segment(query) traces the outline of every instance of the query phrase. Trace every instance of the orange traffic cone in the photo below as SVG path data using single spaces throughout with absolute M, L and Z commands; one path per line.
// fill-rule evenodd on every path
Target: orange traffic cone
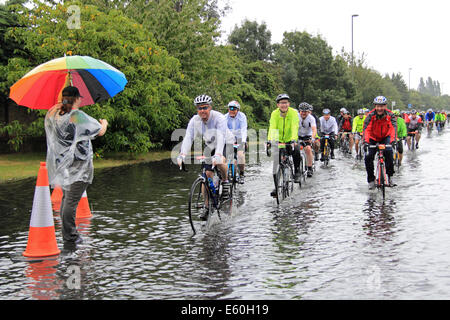
M 59 211 L 60 209 L 63 193 L 61 186 L 57 185 L 55 185 L 55 187 L 51 195 L 51 200 L 52 206 L 54 211 Z
M 76 218 L 88 218 L 92 216 L 91 210 L 90 209 L 86 191 L 85 190 L 78 204 L 76 212 Z
M 26 257 L 40 257 L 56 255 L 60 253 L 60 251 L 57 246 L 53 216 L 48 178 L 48 174 L 45 162 L 41 162 L 38 174 L 33 203 L 30 224 L 27 247 L 23 254 Z

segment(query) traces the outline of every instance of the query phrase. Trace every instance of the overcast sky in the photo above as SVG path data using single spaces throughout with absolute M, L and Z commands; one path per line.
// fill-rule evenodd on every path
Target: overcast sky
M 313 35 L 320 34 L 333 49 L 333 53 L 339 53 L 344 46 L 345 51 L 351 53 L 351 14 L 359 14 L 354 19 L 354 30 L 353 35 L 355 56 L 360 56 L 364 51 L 368 66 L 382 73 L 401 73 L 406 83 L 416 90 L 421 76 L 425 79 L 429 76 L 441 83 L 441 90 L 446 94 L 450 94 L 450 42 L 448 35 L 450 28 L 450 1 L 436 0 L 335 0 L 229 0 L 232 9 L 223 20 L 222 27 L 225 39 L 235 25 L 239 25 L 246 18 L 252 21 L 265 22 L 272 33 L 272 43 L 281 43 L 284 31 L 306 31 Z M 409 67 L 411 70 L 409 78 Z
M 313 35 L 320 34 L 333 49 L 333 53 L 340 52 L 343 46 L 346 52 L 351 52 L 351 23 L 353 14 L 359 14 L 353 20 L 353 44 L 355 57 L 365 52 L 367 65 L 383 74 L 401 73 L 407 85 L 409 81 L 409 68 L 412 68 L 410 75 L 410 87 L 416 90 L 421 76 L 425 80 L 429 76 L 441 83 L 441 89 L 446 94 L 450 94 L 450 42 L 448 35 L 450 28 L 450 1 L 438 0 L 407 1 L 401 0 L 334 0 L 230 0 L 231 10 L 222 22 L 223 31 L 229 34 L 235 24 L 239 25 L 246 18 L 252 21 L 265 22 L 272 33 L 272 43 L 281 43 L 284 31 L 306 31 Z

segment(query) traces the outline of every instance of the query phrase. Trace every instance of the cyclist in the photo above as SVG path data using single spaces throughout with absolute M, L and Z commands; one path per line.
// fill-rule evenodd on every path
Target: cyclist
M 306 156 L 307 168 L 307 176 L 312 178 L 313 172 L 312 168 L 313 158 L 312 145 L 315 141 L 315 138 L 317 134 L 317 129 L 316 122 L 313 116 L 309 112 L 311 107 L 307 102 L 302 102 L 299 106 L 299 116 L 300 114 L 299 123 L 299 127 L 298 136 L 299 144 L 303 143 Z
M 403 140 L 406 139 L 407 133 L 407 128 L 404 120 L 401 116 L 399 110 L 394 110 L 393 112 L 396 120 L 397 122 L 397 150 L 399 154 L 399 165 L 401 165 L 403 157 Z
M 443 125 L 445 121 L 445 117 L 443 113 L 440 113 L 439 110 L 435 117 L 435 119 L 436 127 L 441 126 L 442 129 L 443 127 Z
M 433 126 L 435 119 L 435 114 L 431 108 L 429 109 L 428 109 L 426 114 L 425 117 L 425 122 L 428 129 L 431 125 L 431 130 L 433 127 Z
M 323 111 L 323 116 L 319 118 L 320 126 L 320 134 L 321 139 L 320 144 L 320 148 L 321 156 L 320 161 L 324 161 L 324 157 L 323 154 L 325 142 L 324 135 L 330 135 L 329 142 L 331 151 L 330 154 L 331 159 L 335 159 L 334 152 L 335 139 L 338 133 L 338 126 L 335 118 L 330 114 L 330 110 L 326 107 Z
M 278 95 L 276 99 L 277 107 L 271 114 L 268 136 L 267 148 L 271 148 L 273 142 L 274 146 L 277 142 L 286 143 L 286 150 L 288 154 L 293 156 L 295 175 L 295 183 L 300 181 L 299 169 L 300 161 L 300 155 L 299 146 L 294 144 L 298 138 L 299 122 L 299 116 L 297 111 L 290 107 L 290 97 L 284 93 Z M 275 189 L 271 192 L 271 196 L 276 197 L 276 191 Z M 276 153 L 279 157 L 279 152 Z
M 247 118 L 245 114 L 240 110 L 240 104 L 236 101 L 231 101 L 228 105 L 228 112 L 225 116 L 227 121 L 228 130 L 229 128 L 234 135 L 235 140 L 239 145 L 237 153 L 239 173 L 239 183 L 242 184 L 244 183 L 245 159 L 245 152 L 247 149 Z
M 201 136 L 205 142 L 207 149 L 211 150 L 212 159 L 212 163 L 206 165 L 206 173 L 207 177 L 212 179 L 214 175 L 213 166 L 217 166 L 223 179 L 222 183 L 223 189 L 222 196 L 226 198 L 229 194 L 231 185 L 228 180 L 226 160 L 226 156 L 232 156 L 234 139 L 234 136 L 228 128 L 225 116 L 221 113 L 212 109 L 212 98 L 207 95 L 199 95 L 194 100 L 194 104 L 197 108 L 197 114 L 192 117 L 188 124 L 186 134 L 183 140 L 180 153 L 177 159 L 179 167 L 185 161 L 185 157 L 189 153 L 195 137 Z M 200 218 L 206 221 L 208 213 L 206 210 Z
M 352 133 L 352 118 L 349 111 L 345 109 L 343 116 L 340 121 L 339 124 L 338 130 L 340 134 L 340 141 L 343 141 L 346 137 L 346 135 L 349 135 L 349 148 L 348 153 L 352 154 L 352 150 L 354 141 L 354 137 Z
M 387 109 L 387 99 L 383 96 L 377 96 L 373 102 L 375 108 L 369 113 L 364 122 L 364 140 L 367 145 L 375 145 L 378 143 L 385 144 L 389 144 L 396 141 L 396 136 L 397 126 L 395 118 L 390 110 Z M 376 148 L 366 148 L 367 152 L 365 156 L 365 164 L 367 175 L 367 180 L 369 184 L 369 189 L 375 189 L 375 183 L 374 166 L 373 162 L 377 151 Z M 389 185 L 394 186 L 393 178 L 392 177 L 394 173 L 393 156 L 392 148 L 388 149 L 385 149 L 386 171 L 389 178 Z
M 408 149 L 412 148 L 411 147 L 411 136 L 415 134 L 416 144 L 416 149 L 420 148 L 418 144 L 420 139 L 421 133 L 422 124 L 423 124 L 422 120 L 417 114 L 416 110 L 411 110 L 411 115 L 408 116 L 405 120 L 405 122 L 407 126 L 408 132 L 407 141 Z M 417 134 L 414 133 L 417 131 Z
M 363 109 L 360 109 L 357 111 L 358 115 L 354 118 L 352 126 L 352 132 L 354 136 L 356 156 L 358 157 L 358 150 L 360 141 L 363 134 L 363 130 L 364 122 L 365 117 Z
M 339 125 L 339 124 L 344 116 L 344 115 L 347 110 L 347 109 L 343 107 L 343 108 L 340 109 L 340 113 L 338 117 L 336 119 L 337 124 Z
M 309 114 L 314 117 L 314 118 L 316 122 L 316 136 L 314 137 L 313 146 L 315 157 L 314 161 L 319 161 L 320 145 L 320 138 L 318 134 L 319 131 L 320 133 L 320 124 L 319 119 L 313 112 L 313 107 L 314 106 L 310 105 Z

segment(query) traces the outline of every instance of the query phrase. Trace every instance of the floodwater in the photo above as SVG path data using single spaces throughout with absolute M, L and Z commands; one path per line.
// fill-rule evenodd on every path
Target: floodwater
M 416 153 L 406 152 L 402 167 L 396 175 L 397 187 L 388 189 L 385 202 L 379 191 L 368 191 L 364 165 L 335 151 L 337 158 L 325 169 L 317 162 L 317 171 L 302 189 L 297 188 L 293 195 L 279 206 L 269 195 L 272 188 L 271 161 L 261 152 L 259 162 L 248 166 L 245 184 L 239 187 L 232 210 L 193 237 L 187 216 L 187 198 L 190 186 L 198 174 L 199 166 L 189 165 L 189 172 L 181 172 L 170 160 L 109 169 L 95 175 L 94 182 L 88 189 L 88 198 L 93 214 L 93 218 L 76 220 L 84 241 L 77 251 L 38 261 L 28 261 L 20 256 L 26 247 L 35 183 L 35 179 L 0 185 L 0 299 L 320 299 L 450 299 L 450 214 L 448 196 L 450 191 L 449 134 L 446 128 L 444 134 L 428 138 L 424 136 Z M 58 246 L 62 249 L 60 216 L 55 212 L 54 217 Z

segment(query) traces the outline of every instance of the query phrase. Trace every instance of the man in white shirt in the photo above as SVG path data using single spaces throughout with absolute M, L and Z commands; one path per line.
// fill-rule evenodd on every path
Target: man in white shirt
M 313 174 L 312 165 L 313 161 L 312 144 L 314 143 L 317 132 L 317 128 L 315 119 L 309 112 L 311 107 L 307 102 L 302 102 L 299 106 L 299 130 L 298 132 L 299 144 L 303 144 L 307 160 L 307 176 L 311 178 Z
M 327 109 L 323 109 L 323 116 L 319 118 L 320 124 L 321 147 L 321 161 L 324 161 L 323 153 L 324 147 L 324 135 L 329 135 L 330 137 L 329 142 L 331 151 L 330 153 L 331 159 L 335 159 L 334 152 L 334 145 L 335 137 L 338 133 L 338 126 L 335 118 L 330 114 L 330 110 L 326 108 Z
M 206 171 L 207 177 L 212 179 L 214 175 L 213 166 L 217 166 L 220 172 L 222 178 L 223 196 L 227 196 L 231 186 L 228 180 L 226 158 L 228 156 L 232 156 L 233 149 L 234 137 L 230 130 L 228 130 L 227 124 L 225 116 L 221 113 L 212 109 L 212 98 L 206 95 L 201 95 L 195 98 L 194 103 L 197 108 L 197 114 L 192 117 L 188 124 L 187 130 L 181 146 L 181 151 L 177 161 L 180 166 L 189 152 L 195 137 L 201 136 L 205 142 L 207 149 L 211 150 L 211 155 L 212 165 L 206 165 Z
M 232 101 L 228 104 L 228 108 L 229 112 L 225 116 L 227 123 L 228 128 L 234 135 L 235 140 L 239 146 L 237 152 L 237 156 L 239 172 L 239 183 L 244 184 L 245 158 L 245 152 L 247 149 L 247 142 L 246 144 L 247 136 L 247 118 L 245 114 L 240 111 L 240 104 L 236 101 Z

